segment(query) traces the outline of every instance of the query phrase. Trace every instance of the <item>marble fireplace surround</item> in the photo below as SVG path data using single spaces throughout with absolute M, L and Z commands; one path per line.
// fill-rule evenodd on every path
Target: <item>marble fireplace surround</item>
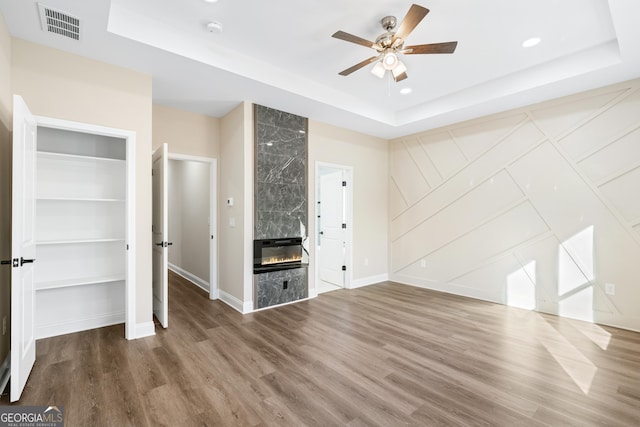
M 270 108 L 254 104 L 254 157 L 255 161 L 254 168 L 254 239 L 279 239 L 299 237 L 303 238 L 303 263 L 301 268 L 254 274 L 254 296 L 255 308 L 261 308 L 293 301 L 308 297 L 308 280 L 307 273 L 308 253 L 306 248 L 308 223 L 307 212 L 308 189 L 307 184 L 307 169 L 308 165 L 307 140 L 308 120 L 302 117 Z

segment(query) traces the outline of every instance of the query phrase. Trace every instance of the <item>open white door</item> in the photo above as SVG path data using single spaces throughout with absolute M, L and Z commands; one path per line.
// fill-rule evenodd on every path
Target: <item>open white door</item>
M 344 288 L 344 272 L 342 268 L 345 264 L 345 231 L 343 227 L 345 223 L 343 175 L 341 170 L 336 170 L 329 173 L 323 173 L 320 177 L 320 229 L 318 239 L 319 261 L 319 279 Z
M 11 382 L 10 399 L 13 403 L 19 399 L 35 362 L 35 291 L 34 282 L 35 240 L 35 175 L 37 122 L 20 96 L 14 95 L 13 128 L 12 193 L 12 261 L 11 284 Z
M 167 177 L 168 163 L 168 146 L 166 142 L 153 153 L 152 174 L 153 197 L 152 230 L 153 254 L 153 313 L 164 328 L 168 328 L 168 246 L 172 244 L 168 242 L 168 181 Z

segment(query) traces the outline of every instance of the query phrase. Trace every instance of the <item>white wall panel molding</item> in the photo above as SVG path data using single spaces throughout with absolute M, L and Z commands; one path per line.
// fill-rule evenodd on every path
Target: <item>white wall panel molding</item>
M 626 131 L 619 137 L 604 146 L 595 152 L 577 162 L 578 166 L 583 170 L 589 179 L 598 185 L 601 185 L 609 181 L 614 179 L 640 165 L 640 128 L 640 124 Z
M 441 177 L 445 179 L 451 176 L 464 167 L 467 162 L 465 156 L 452 138 L 449 132 L 445 132 L 429 137 L 419 137 L 418 141 L 429 157 Z
M 610 89 L 600 93 L 582 96 L 578 95 L 577 96 L 549 102 L 536 106 L 531 110 L 527 110 L 527 113 L 541 129 L 545 134 L 556 139 L 561 139 L 578 129 L 598 115 L 618 102 L 631 93 L 630 88 L 625 86 L 621 89 Z
M 435 214 L 445 206 L 450 204 L 484 181 L 497 173 L 502 169 L 513 159 L 544 141 L 544 135 L 530 122 L 526 122 L 519 125 L 516 131 L 471 162 L 464 168 L 434 189 L 429 194 L 417 201 L 392 220 L 391 225 L 391 238 L 415 226 L 425 219 Z M 403 183 L 397 182 L 401 190 Z
M 410 155 L 418 167 L 429 186 L 429 190 L 438 185 L 443 181 L 442 175 L 440 173 L 422 144 L 419 138 L 413 138 L 408 140 L 404 140 L 403 142 Z
M 462 194 L 456 199 L 445 205 L 441 209 L 414 226 L 403 229 L 396 227 L 392 228 L 391 241 L 395 242 L 407 237 L 409 233 L 420 233 L 424 235 L 432 235 L 430 231 L 424 229 L 430 227 L 436 229 L 440 228 L 439 223 L 456 223 L 456 227 L 462 227 L 466 229 L 470 227 L 461 224 L 468 223 L 479 224 L 495 215 L 510 205 L 519 204 L 522 200 L 524 194 L 505 169 L 479 183 L 476 187 Z M 429 225 L 430 221 L 435 225 Z
M 637 308 L 640 297 L 640 184 L 640 79 L 525 108 L 391 141 L 390 149 L 397 159 L 390 164 L 390 175 L 404 177 L 393 181 L 392 200 L 402 194 L 413 195 L 391 209 L 390 234 L 391 279 L 399 282 L 634 330 L 640 330 L 640 313 Z
M 528 118 L 526 114 L 522 113 L 511 113 L 504 116 L 493 117 L 491 120 L 479 119 L 461 127 L 455 127 L 448 130 L 456 140 L 458 145 L 469 161 L 479 157 L 505 139 L 523 125 Z
M 399 187 L 395 181 L 392 176 L 389 177 L 390 183 L 389 188 L 390 193 L 389 197 L 390 207 L 390 217 L 393 217 L 401 212 L 408 205 Z
M 610 141 L 615 135 L 637 123 L 640 116 L 640 91 L 633 91 L 619 102 L 609 106 L 605 109 L 594 114 L 580 126 L 570 132 L 566 133 L 563 137 L 557 138 L 561 146 L 569 155 L 572 159 L 576 160 Z

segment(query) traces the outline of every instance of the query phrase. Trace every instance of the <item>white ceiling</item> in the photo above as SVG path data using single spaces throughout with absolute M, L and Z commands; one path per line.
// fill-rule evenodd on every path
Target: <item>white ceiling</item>
M 420 55 L 404 56 L 409 78 L 400 83 L 378 79 L 369 72 L 371 65 L 343 78 L 338 72 L 373 55 L 374 50 L 330 37 L 338 29 L 373 41 L 383 31 L 379 22 L 385 15 L 395 15 L 400 22 L 410 7 L 411 1 L 329 0 L 220 0 L 214 4 L 198 0 L 42 0 L 43 4 L 81 18 L 81 42 L 41 31 L 37 2 L 30 0 L 0 0 L 0 10 L 13 36 L 153 75 L 153 100 L 157 103 L 221 118 L 243 99 L 384 138 L 396 137 L 633 78 L 640 77 L 640 0 L 484 0 L 419 0 L 430 12 L 407 39 L 407 44 L 423 44 L 458 40 L 458 47 L 454 55 Z M 206 32 L 207 21 L 220 21 L 224 31 L 218 34 Z M 522 42 L 531 37 L 541 37 L 540 45 L 523 49 Z M 400 88 L 411 87 L 410 95 L 400 95 Z

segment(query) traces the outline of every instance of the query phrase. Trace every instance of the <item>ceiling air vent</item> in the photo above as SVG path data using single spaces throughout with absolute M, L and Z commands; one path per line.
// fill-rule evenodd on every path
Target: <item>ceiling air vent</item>
M 65 12 L 53 9 L 42 4 L 38 3 L 40 14 L 41 24 L 43 31 L 56 34 L 76 40 L 80 40 L 80 19 Z

